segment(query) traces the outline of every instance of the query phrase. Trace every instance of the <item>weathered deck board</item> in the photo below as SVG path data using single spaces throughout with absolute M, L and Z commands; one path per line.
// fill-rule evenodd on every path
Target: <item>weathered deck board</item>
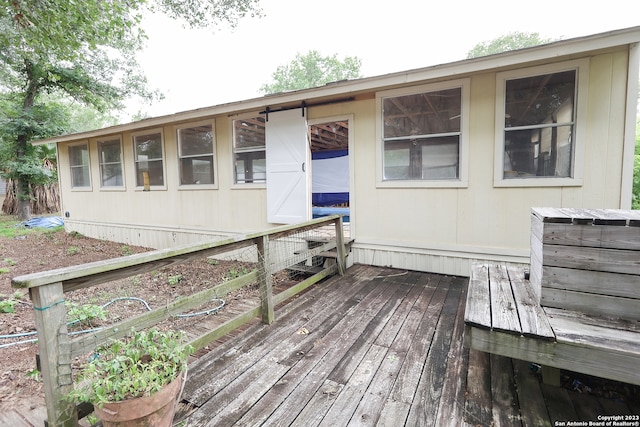
M 330 278 L 290 303 L 297 308 L 276 313 L 276 322 L 269 326 L 255 324 L 238 336 L 214 349 L 191 366 L 183 398 L 195 405 L 193 413 L 177 418 L 185 426 L 376 426 L 462 426 L 491 425 L 500 426 L 553 425 L 554 417 L 580 416 L 567 403 L 579 398 L 561 389 L 542 388 L 526 363 L 499 356 L 491 356 L 463 347 L 464 312 L 468 279 L 357 265 L 349 269 L 346 276 Z M 547 403 L 544 396 L 557 396 L 564 398 L 556 405 Z M 474 392 L 482 388 L 483 397 Z
M 492 328 L 509 333 L 515 333 L 519 335 L 522 331 L 516 305 L 511 287 L 511 283 L 504 264 L 498 264 L 490 267 L 489 276 L 489 285 L 491 300 L 491 310 Z
M 525 283 L 524 274 L 524 268 L 520 266 L 509 265 L 507 268 L 517 311 L 520 321 L 522 334 L 526 336 L 535 336 L 553 340 L 555 336 L 547 318 L 542 313 L 543 310 L 538 301 L 531 286 Z
M 517 391 L 515 385 L 514 373 L 511 359 L 492 354 L 490 355 L 491 367 L 491 391 L 493 424 L 495 427 L 519 425 L 519 419 L 517 395 Z
M 438 414 L 435 424 L 440 427 L 458 427 L 461 421 L 464 417 L 464 403 L 467 390 L 466 374 L 468 365 L 469 353 L 464 346 L 464 340 L 457 337 L 462 337 L 464 329 L 464 316 L 466 300 L 462 294 L 460 298 L 452 336 L 452 340 L 447 359 L 447 369 L 444 381 Z M 458 281 L 465 281 L 461 278 L 457 278 Z
M 469 419 L 474 423 L 480 425 L 490 425 L 492 416 L 491 374 L 490 357 L 489 353 L 473 351 L 469 356 L 467 378 L 467 389 L 469 393 L 474 399 L 467 399 L 465 407 Z
M 522 421 L 524 426 L 531 426 L 548 427 L 552 426 L 543 396 L 539 381 L 531 375 L 528 367 L 528 363 L 521 360 L 513 360 L 516 385 L 519 394 L 521 412 Z
M 541 389 L 547 403 L 547 407 L 551 420 L 578 420 L 579 418 L 575 410 L 568 391 L 557 387 L 546 384 L 542 384 Z
M 465 323 L 472 324 L 481 327 L 491 328 L 492 324 L 491 319 L 491 302 L 489 288 L 487 285 L 489 276 L 488 265 L 477 263 L 472 265 L 472 269 L 467 296 L 467 309 L 465 313 Z

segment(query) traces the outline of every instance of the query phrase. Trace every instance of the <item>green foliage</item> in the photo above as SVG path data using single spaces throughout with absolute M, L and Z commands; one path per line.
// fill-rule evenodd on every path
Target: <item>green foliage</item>
M 37 382 L 40 382 L 40 371 L 37 369 L 32 369 L 26 373 L 26 376 L 31 378 L 32 379 Z
M 1 301 L 0 302 L 0 313 L 14 313 L 15 311 L 14 307 L 17 302 L 16 300 L 10 299 L 6 299 Z
M 16 261 L 10 258 L 6 258 L 5 257 L 4 262 L 11 266 L 15 266 L 17 263 Z
M 124 245 L 120 247 L 120 249 L 123 256 L 128 256 L 134 254 L 133 250 L 128 246 Z
M 187 367 L 188 356 L 193 353 L 193 347 L 184 345 L 185 334 L 174 331 L 162 332 L 156 329 L 147 331 L 132 331 L 129 337 L 113 341 L 107 346 L 97 349 L 94 357 L 84 368 L 79 377 L 79 384 L 67 397 L 70 401 L 90 402 L 101 407 L 104 403 L 151 395 L 178 377 Z
M 262 12 L 258 5 L 259 0 L 202 0 L 198 1 L 170 0 L 156 0 L 156 9 L 164 13 L 168 16 L 174 19 L 183 19 L 190 28 L 202 28 L 207 26 L 214 22 L 226 23 L 232 27 L 235 27 L 239 19 L 248 15 L 252 17 L 257 17 L 262 16 Z
M 181 281 L 182 277 L 181 275 L 175 275 L 173 276 L 169 276 L 168 278 L 168 282 L 170 286 L 175 286 Z
M 249 270 L 243 267 L 239 267 L 241 268 L 230 268 L 228 272 L 225 277 L 226 281 L 229 281 L 247 274 L 249 273 Z
M 25 295 L 19 291 L 17 291 L 10 297 L 4 299 L 0 301 L 0 313 L 15 313 L 15 306 Z M 10 270 L 7 268 L 0 268 L 0 273 L 8 273 Z
M 67 255 L 74 255 L 80 252 L 80 248 L 76 246 L 70 246 L 66 251 Z
M 72 302 L 66 302 L 67 310 L 67 314 L 71 323 L 79 323 L 84 326 L 93 326 L 93 322 L 97 319 L 102 320 L 106 320 L 107 313 L 101 306 L 90 304 L 79 305 Z
M 361 63 L 361 59 L 354 57 L 346 57 L 342 60 L 338 59 L 337 54 L 330 56 L 322 56 L 318 51 L 312 50 L 305 55 L 297 54 L 295 58 L 289 65 L 280 65 L 272 75 L 272 83 L 265 84 L 258 90 L 264 94 L 270 94 L 292 90 L 297 90 L 321 86 L 327 83 L 358 78 L 362 77 L 360 71 Z
M 546 44 L 553 41 L 553 39 L 541 38 L 539 33 L 513 32 L 489 41 L 482 42 L 474 46 L 467 54 L 467 58 L 474 58 L 514 50 Z
M 100 114 L 123 106 L 123 100 L 136 97 L 149 101 L 160 98 L 159 92 L 150 90 L 136 58 L 146 39 L 142 22 L 144 13 L 157 11 L 185 20 L 191 27 L 203 27 L 225 21 L 233 26 L 238 19 L 249 14 L 253 16 L 259 15 L 258 0 L 205 0 L 193 1 L 171 0 L 120 0 L 79 2 L 75 0 L 0 0 L 0 170 L 5 178 L 11 178 L 18 182 L 18 210 L 22 219 L 28 219 L 31 184 L 56 182 L 55 176 L 44 170 L 38 148 L 30 145 L 30 141 L 81 130 L 89 122 L 93 128 L 96 122 L 113 122 L 113 118 Z
M 18 221 L 15 216 L 7 215 L 0 215 L 0 237 L 7 238 L 23 238 L 27 235 L 42 232 L 42 229 L 34 228 L 28 228 L 21 224 L 21 221 Z

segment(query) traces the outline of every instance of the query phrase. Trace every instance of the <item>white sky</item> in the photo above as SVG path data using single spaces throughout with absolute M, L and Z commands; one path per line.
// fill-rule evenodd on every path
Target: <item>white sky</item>
M 131 113 L 141 109 L 152 117 L 261 96 L 257 88 L 271 80 L 271 75 L 278 66 L 290 63 L 297 54 L 317 50 L 323 55 L 356 56 L 362 59 L 361 73 L 368 77 L 461 60 L 477 44 L 515 31 L 539 33 L 542 38 L 571 38 L 640 25 L 640 0 L 610 0 L 604 3 L 588 2 L 581 0 L 541 0 L 533 1 L 511 0 L 464 0 L 460 1 L 396 0 L 376 2 L 372 0 L 260 0 L 265 17 L 242 19 L 234 31 L 224 26 L 211 30 L 189 30 L 163 16 L 150 17 L 145 26 L 149 36 L 148 47 L 138 58 L 152 88 L 162 90 L 166 99 L 152 106 L 132 106 Z

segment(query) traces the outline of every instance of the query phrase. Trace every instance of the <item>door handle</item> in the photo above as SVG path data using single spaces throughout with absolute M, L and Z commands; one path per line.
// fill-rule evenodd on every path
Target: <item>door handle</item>
M 306 172 L 306 162 L 303 162 L 302 165 L 302 172 Z

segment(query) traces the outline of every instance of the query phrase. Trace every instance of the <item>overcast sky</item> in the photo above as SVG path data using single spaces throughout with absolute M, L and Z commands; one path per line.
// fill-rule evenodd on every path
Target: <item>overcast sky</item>
M 151 86 L 165 93 L 165 100 L 154 105 L 138 107 L 153 117 L 260 96 L 257 88 L 271 80 L 271 75 L 278 66 L 290 63 L 297 54 L 317 49 L 322 55 L 357 56 L 362 60 L 361 72 L 368 77 L 461 60 L 477 44 L 515 31 L 537 32 L 544 38 L 565 39 L 640 25 L 640 0 L 610 0 L 604 3 L 586 2 L 582 0 L 547 0 L 529 1 L 477 0 L 469 1 L 397 0 L 377 2 L 370 0 L 260 0 L 265 16 L 261 18 L 244 18 L 234 31 L 223 26 L 212 30 L 186 30 L 180 24 L 162 16 L 149 17 L 145 24 L 149 39 L 147 49 L 138 57 Z

